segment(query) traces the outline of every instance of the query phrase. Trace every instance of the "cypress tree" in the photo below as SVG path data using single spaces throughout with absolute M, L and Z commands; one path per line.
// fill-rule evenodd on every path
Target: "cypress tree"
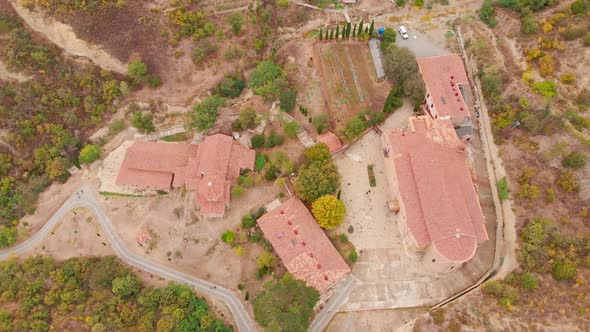
M 374 20 L 372 20 L 369 28 L 369 36 L 372 36 L 374 31 Z
M 359 30 L 357 32 L 357 36 L 361 34 L 362 34 L 363 30 L 364 23 L 362 19 L 361 20 L 361 21 L 359 25 Z
M 332 40 L 334 36 L 334 30 L 332 27 L 330 34 L 330 38 L 328 39 Z
M 353 28 L 352 33 L 353 38 L 356 37 L 357 25 L 356 23 Z
M 336 30 L 336 39 L 338 39 L 340 35 L 340 32 L 339 25 L 338 23 Z
M 349 21 L 347 24 L 347 29 L 346 38 L 348 39 L 350 38 L 351 28 L 351 24 Z
M 319 35 L 319 40 L 322 41 L 323 39 L 323 30 L 320 26 Z
M 369 27 L 366 27 L 365 29 L 365 33 L 368 34 L 369 34 Z

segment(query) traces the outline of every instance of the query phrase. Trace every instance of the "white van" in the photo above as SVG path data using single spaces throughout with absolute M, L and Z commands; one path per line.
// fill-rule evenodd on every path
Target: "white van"
M 407 30 L 405 27 L 406 26 L 401 25 L 403 26 L 400 26 L 398 30 L 399 30 L 399 32 L 403 39 L 407 39 L 409 38 Z

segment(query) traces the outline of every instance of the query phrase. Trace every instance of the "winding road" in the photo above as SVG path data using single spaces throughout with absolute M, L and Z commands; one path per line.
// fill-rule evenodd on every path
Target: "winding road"
M 96 199 L 91 188 L 87 186 L 83 186 L 70 197 L 40 230 L 24 242 L 8 249 L 0 251 L 0 262 L 19 255 L 31 249 L 50 234 L 57 223 L 70 211 L 77 208 L 86 208 L 94 214 L 104 231 L 116 255 L 124 262 L 139 269 L 166 279 L 191 286 L 194 290 L 220 300 L 228 306 L 233 316 L 238 331 L 256 331 L 255 323 L 251 319 L 240 300 L 229 290 L 217 285 L 151 261 L 132 252 L 126 247 Z

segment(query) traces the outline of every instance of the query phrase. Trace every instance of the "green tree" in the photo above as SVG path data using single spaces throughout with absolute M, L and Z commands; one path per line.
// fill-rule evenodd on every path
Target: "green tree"
M 298 122 L 294 121 L 290 121 L 286 123 L 284 129 L 285 135 L 290 138 L 295 138 L 297 137 L 297 133 L 299 130 L 300 126 Z
M 99 147 L 93 144 L 88 144 L 80 151 L 79 158 L 78 158 L 80 163 L 85 164 L 89 164 L 91 163 L 100 157 L 101 153 L 101 151 Z
M 144 113 L 140 111 L 135 111 L 132 115 L 131 123 L 134 128 L 137 128 L 140 133 L 151 133 L 155 132 L 155 128 L 153 122 L 153 117 L 151 113 Z
M 319 225 L 323 228 L 331 230 L 335 228 L 341 224 L 346 214 L 346 208 L 344 204 L 333 195 L 325 195 L 315 200 L 312 204 L 312 212 Z
M 131 275 L 127 274 L 127 275 L 113 279 L 112 284 L 112 292 L 117 295 L 124 297 L 122 298 L 133 296 L 138 294 L 141 288 L 141 283 L 139 279 L 135 275 Z
M 577 0 L 571 4 L 570 9 L 571 7 L 571 12 L 575 15 L 581 14 L 587 11 L 588 7 L 587 2 L 584 0 Z
M 132 60 L 128 65 L 128 75 L 133 81 L 137 83 L 141 83 L 144 82 L 147 77 L 148 72 L 147 69 L 147 65 L 142 62 L 139 60 Z
M 294 279 L 291 274 L 286 273 L 281 280 L 276 283 L 269 282 L 264 286 L 263 290 L 259 292 L 253 302 L 255 319 L 261 326 L 269 330 L 297 332 L 303 332 L 307 331 L 314 306 L 319 300 L 319 292 L 313 288 L 307 287 L 302 281 Z
M 401 98 L 402 92 L 403 91 L 399 88 L 395 88 L 391 89 L 386 100 L 384 104 L 383 111 L 385 113 L 391 113 L 403 105 L 403 102 Z
M 264 134 L 256 134 L 251 137 L 251 144 L 252 148 L 257 149 L 264 147 L 265 145 L 266 140 Z
M 312 162 L 309 164 L 305 164 L 300 167 L 298 175 L 294 185 L 297 195 L 306 202 L 310 203 L 327 194 L 332 194 L 337 190 L 340 185 L 340 176 L 336 167 L 331 160 L 324 162 Z
M 304 155 L 308 163 L 317 162 L 325 163 L 330 161 L 332 157 L 331 156 L 329 148 L 325 143 L 319 143 L 308 148 L 304 151 Z
M 337 24 L 336 31 L 336 39 L 339 39 L 340 35 L 340 31 L 339 24 Z
M 53 180 L 64 177 L 68 174 L 67 170 L 70 166 L 70 162 L 66 159 L 62 157 L 58 157 L 54 159 L 47 165 L 46 174 Z
M 323 28 L 320 27 L 319 32 L 319 40 L 322 41 L 323 39 Z
M 388 78 L 399 86 L 403 86 L 406 81 L 414 74 L 419 73 L 415 54 L 405 47 L 398 47 L 394 44 L 390 44 L 385 50 L 384 55 L 384 69 Z
M 372 20 L 369 28 L 369 36 L 373 36 L 374 30 L 374 20 Z
M 534 273 L 528 272 L 524 272 L 526 273 L 523 273 L 520 279 L 521 285 L 522 288 L 526 290 L 533 290 L 537 288 L 538 286 L 538 279 Z
M 388 27 L 384 29 L 381 40 L 381 45 L 380 45 L 383 52 L 390 45 L 395 43 L 397 35 L 395 30 L 390 27 Z
M 235 240 L 235 233 L 229 230 L 223 233 L 221 237 L 222 241 L 228 243 L 228 244 L 232 244 Z
M 189 115 L 191 119 L 190 126 L 200 131 L 206 130 L 212 127 L 216 120 L 218 115 L 218 108 L 224 106 L 225 102 L 223 98 L 219 96 L 215 95 L 214 96 L 210 96 L 205 99 L 200 103 L 194 106 L 193 105 L 193 110 Z
M 341 134 L 344 141 L 349 143 L 353 141 L 354 139 L 358 137 L 365 131 L 367 127 L 365 122 L 361 118 L 356 117 L 349 120 L 341 131 Z
M 234 35 L 238 35 L 240 32 L 242 28 L 244 21 L 243 17 L 240 13 L 236 12 L 231 14 L 230 14 L 227 19 L 228 24 L 231 26 L 232 31 Z
M 425 95 L 425 85 L 421 73 L 416 72 L 410 75 L 403 85 L 403 92 L 407 97 L 411 98 L 414 103 L 417 103 L 423 100 Z
M 280 100 L 280 108 L 286 112 L 290 112 L 295 108 L 296 104 L 296 96 L 297 96 L 295 91 L 291 89 L 283 89 L 280 93 L 279 102 Z
M 235 73 L 233 74 L 226 75 L 223 79 L 214 90 L 216 94 L 218 94 L 223 97 L 230 98 L 234 98 L 239 97 L 243 90 L 246 85 L 243 78 L 240 74 Z
M 0 225 L 0 248 L 8 247 L 9 246 L 15 243 L 17 238 L 17 229 L 14 227 L 7 227 L 3 225 Z
M 284 72 L 281 67 L 270 61 L 262 61 L 257 65 L 256 69 L 251 72 L 249 79 L 249 87 L 253 89 L 254 93 L 262 96 L 269 100 L 277 97 L 282 89 L 286 87 L 286 81 L 284 78 Z

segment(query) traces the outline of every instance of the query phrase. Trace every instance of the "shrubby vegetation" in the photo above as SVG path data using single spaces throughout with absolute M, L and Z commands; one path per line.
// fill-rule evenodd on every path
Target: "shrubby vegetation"
M 235 74 L 230 74 L 225 76 L 222 81 L 218 84 L 216 88 L 213 89 L 214 94 L 217 94 L 223 97 L 230 98 L 234 98 L 239 97 L 246 85 L 241 75 L 237 73 L 233 73 Z
M 250 74 L 248 86 L 253 89 L 254 93 L 262 96 L 268 100 L 276 99 L 278 97 L 282 90 L 287 88 L 288 84 L 285 78 L 285 74 L 282 68 L 271 61 L 266 60 L 259 63 L 254 71 Z
M 25 260 L 22 264 L 12 260 L 0 263 L 0 291 L 3 303 L 10 303 L 16 307 L 15 312 L 0 311 L 0 325 L 7 331 L 38 331 L 74 329 L 79 330 L 105 331 L 120 330 L 153 331 L 189 331 L 196 330 L 233 331 L 232 327 L 227 326 L 210 311 L 205 300 L 196 296 L 189 287 L 172 283 L 163 288 L 144 287 L 134 273 L 114 257 L 94 258 L 74 258 L 58 263 L 47 257 L 35 256 Z
M 253 302 L 255 319 L 263 327 L 268 331 L 280 331 L 303 332 L 307 331 L 314 306 L 320 298 L 318 291 L 313 288 L 306 286 L 302 281 L 294 279 L 292 275 L 287 273 L 276 283 L 271 282 L 267 283 L 262 291 L 258 293 Z
M 0 126 L 10 132 L 2 138 L 18 153 L 17 157 L 7 153 L 0 153 L 0 224 L 8 228 L 14 227 L 27 212 L 32 212 L 38 195 L 53 179 L 63 181 L 68 176 L 67 169 L 70 165 L 78 163 L 79 152 L 89 134 L 115 110 L 111 103 L 128 91 L 128 83 L 115 79 L 111 73 L 62 59 L 57 49 L 36 41 L 15 16 L 0 14 L 0 37 L 3 41 L 6 53 L 1 56 L 9 70 L 32 75 L 33 79 L 18 84 L 4 81 L 0 82 Z M 54 1 L 46 5 L 56 8 L 62 5 Z M 86 3 L 89 9 L 90 3 Z

